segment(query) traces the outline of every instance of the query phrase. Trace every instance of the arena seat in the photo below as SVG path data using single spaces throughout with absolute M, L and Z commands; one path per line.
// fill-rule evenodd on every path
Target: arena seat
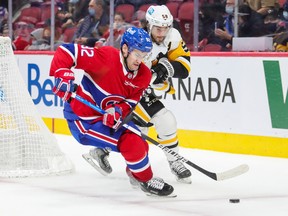
M 125 21 L 129 23 L 132 21 L 133 16 L 135 12 L 135 7 L 133 5 L 129 4 L 123 4 L 116 6 L 115 11 L 115 12 L 119 12 L 123 14 L 125 18 Z
M 144 4 L 140 6 L 138 10 L 146 12 L 148 8 L 152 5 L 157 5 L 155 4 Z
M 24 8 L 22 9 L 18 20 L 21 21 L 23 21 L 29 23 L 34 24 L 34 25 L 41 20 L 41 8 L 37 7 L 30 7 L 28 8 Z
M 74 27 L 66 28 L 62 34 L 63 36 L 63 41 L 66 43 L 71 43 L 73 39 L 73 37 L 77 29 L 77 28 L 75 25 Z
M 170 11 L 174 19 L 177 19 L 178 17 L 178 13 L 179 7 L 181 3 L 179 2 L 167 2 L 166 5 Z
M 42 4 L 41 9 L 41 22 L 44 22 L 51 17 L 51 2 L 46 2 Z M 58 7 L 55 5 L 54 9 L 55 13 L 56 14 L 58 10 Z
M 192 2 L 184 2 L 179 6 L 178 15 L 179 25 L 181 34 L 184 41 L 188 44 L 193 44 L 194 22 L 194 3 Z
M 220 52 L 222 49 L 221 45 L 217 44 L 208 44 L 204 46 L 202 51 L 205 52 Z

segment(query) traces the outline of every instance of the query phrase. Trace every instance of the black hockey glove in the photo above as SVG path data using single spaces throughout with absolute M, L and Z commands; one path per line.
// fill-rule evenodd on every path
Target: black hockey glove
M 170 77 L 172 77 L 174 74 L 174 69 L 172 65 L 167 58 L 163 57 L 164 58 L 159 59 L 158 64 L 152 67 L 151 70 L 154 75 L 154 73 L 156 74 L 156 78 L 153 82 L 153 84 L 157 84 L 162 83 Z

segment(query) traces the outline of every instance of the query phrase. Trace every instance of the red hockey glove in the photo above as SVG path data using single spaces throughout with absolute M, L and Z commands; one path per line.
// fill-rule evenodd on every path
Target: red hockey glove
M 69 100 L 71 96 L 71 92 L 73 91 L 74 87 L 73 83 L 75 78 L 74 79 L 74 74 L 71 70 L 67 69 L 62 69 L 55 73 L 54 78 L 55 76 L 55 85 L 53 88 L 53 92 L 58 96 L 64 101 L 65 101 Z
M 106 113 L 103 116 L 103 124 L 111 128 L 116 129 L 121 124 L 122 118 L 122 112 L 121 108 L 115 105 L 111 105 L 113 106 L 109 106 L 105 109 Z

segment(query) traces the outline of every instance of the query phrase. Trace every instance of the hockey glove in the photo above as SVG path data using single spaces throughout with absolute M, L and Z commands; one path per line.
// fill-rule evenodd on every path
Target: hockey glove
M 115 105 L 111 105 L 113 106 L 109 106 L 105 109 L 106 113 L 103 116 L 103 124 L 111 128 L 116 129 L 117 129 L 120 124 L 121 124 L 122 120 L 122 111 L 120 107 Z
M 155 81 L 154 79 L 153 84 L 157 84 L 162 83 L 170 77 L 173 77 L 174 73 L 174 69 L 172 65 L 166 57 L 161 57 L 163 58 L 159 59 L 158 64 L 152 67 L 151 71 L 157 75 Z
M 55 78 L 55 85 L 53 88 L 53 92 L 58 96 L 64 101 L 68 101 L 70 99 L 72 91 L 73 91 L 74 87 L 74 73 L 69 69 L 64 69 L 57 71 L 54 76 Z

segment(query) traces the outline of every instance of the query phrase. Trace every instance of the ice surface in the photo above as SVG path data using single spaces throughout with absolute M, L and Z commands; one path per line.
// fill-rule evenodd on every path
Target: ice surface
M 191 149 L 181 148 L 179 153 L 198 165 L 213 172 L 221 172 L 244 163 L 249 165 L 250 169 L 247 173 L 235 178 L 219 182 L 213 180 L 192 168 L 192 185 L 177 183 L 170 171 L 162 149 L 150 144 L 150 159 L 155 175 L 163 178 L 174 187 L 177 198 L 155 198 L 146 196 L 142 191 L 131 188 L 125 172 L 125 163 L 121 155 L 117 153 L 111 153 L 109 159 L 113 169 L 112 174 L 107 177 L 101 175 L 95 170 L 82 158 L 81 154 L 87 153 L 90 147 L 80 145 L 70 136 L 56 135 L 61 149 L 75 164 L 75 173 L 63 176 L 12 179 L 6 178 L 0 179 L 0 216 L 103 216 L 187 216 L 288 216 L 288 160 L 286 159 L 252 156 L 223 153 Z M 240 203 L 229 203 L 230 198 L 240 198 Z

